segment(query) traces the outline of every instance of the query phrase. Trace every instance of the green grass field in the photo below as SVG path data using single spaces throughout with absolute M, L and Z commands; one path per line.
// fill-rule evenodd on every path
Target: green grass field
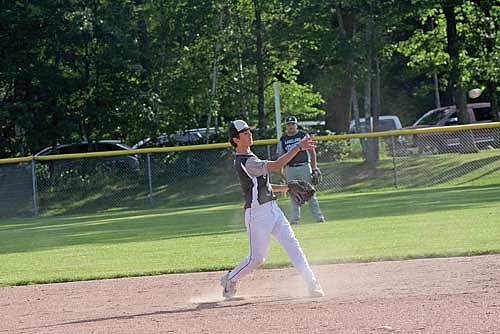
M 111 211 L 79 216 L 59 217 L 45 217 L 37 219 L 5 219 L 0 222 L 0 286 L 170 273 L 230 269 L 247 254 L 248 248 L 240 197 L 233 202 L 220 205 L 202 205 L 178 208 L 163 207 L 131 211 Z M 293 227 L 311 263 L 331 263 L 351 261 L 374 261 L 378 260 L 493 253 L 500 253 L 500 186 L 494 185 L 480 185 L 424 188 L 415 190 L 408 190 L 326 194 L 320 197 L 320 203 L 328 221 L 324 224 L 313 223 L 307 206 L 303 212 L 304 223 Z M 285 254 L 274 241 L 266 263 L 267 267 L 289 266 L 289 262 Z M 288 212 L 288 201 L 282 198 L 281 207 Z

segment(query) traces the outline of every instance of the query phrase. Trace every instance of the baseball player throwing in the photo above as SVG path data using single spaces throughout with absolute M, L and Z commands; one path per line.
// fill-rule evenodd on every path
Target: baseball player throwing
M 250 244 L 249 255 L 240 262 L 236 267 L 221 278 L 221 284 L 223 288 L 223 297 L 230 298 L 236 294 L 236 285 L 239 280 L 264 263 L 269 248 L 271 235 L 277 240 L 287 253 L 292 263 L 307 283 L 309 295 L 313 297 L 320 297 L 325 295 L 311 268 L 301 248 L 287 219 L 277 204 L 275 192 L 288 192 L 288 185 L 271 185 L 269 179 L 269 171 L 282 169 L 299 151 L 309 150 L 315 147 L 315 141 L 310 137 L 305 137 L 293 148 L 275 161 L 260 160 L 249 148 L 253 143 L 252 133 L 246 121 L 240 120 L 232 121 L 229 127 L 229 141 L 236 151 L 234 165 L 239 177 L 245 201 L 245 222 Z

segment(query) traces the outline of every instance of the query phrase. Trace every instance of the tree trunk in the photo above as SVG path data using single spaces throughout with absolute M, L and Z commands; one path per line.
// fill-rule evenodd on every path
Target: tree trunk
M 450 58 L 451 65 L 450 84 L 453 89 L 453 94 L 457 108 L 459 121 L 462 124 L 467 124 L 471 122 L 466 111 L 466 97 L 462 82 L 462 74 L 459 65 L 460 61 L 459 57 L 460 49 L 460 45 L 456 27 L 455 6 L 457 1 L 453 0 L 449 0 L 444 3 L 443 9 L 447 24 L 446 28 L 447 34 L 447 48 Z
M 370 119 L 371 116 L 372 94 L 371 59 L 371 48 L 369 48 L 368 56 L 366 59 L 366 65 L 367 71 L 365 76 L 364 85 L 364 108 L 365 128 L 365 132 L 370 132 L 372 131 Z M 367 138 L 362 138 L 360 139 L 363 151 L 363 156 L 366 162 L 367 161 L 371 160 L 369 142 Z
M 326 98 L 326 127 L 333 131 L 337 134 L 346 133 L 348 132 L 348 126 L 350 121 L 351 101 L 351 84 L 347 84 L 344 86 L 333 90 L 336 91 Z
M 219 39 L 216 42 L 214 53 L 213 69 L 212 80 L 212 86 L 211 88 L 209 105 L 207 118 L 207 122 L 205 138 L 205 142 L 209 144 L 210 135 L 210 131 L 209 131 L 212 120 L 212 115 L 217 113 L 216 101 L 216 97 L 218 74 L 218 66 L 219 58 L 220 44 Z M 222 10 L 221 8 L 218 15 L 218 19 L 217 28 L 218 34 L 220 34 L 222 30 Z M 217 133 L 218 129 L 217 116 L 215 118 L 215 132 Z
M 445 15 L 447 26 L 447 49 L 450 56 L 451 67 L 450 83 L 454 90 L 455 103 L 457 108 L 459 123 L 464 124 L 471 123 L 466 108 L 466 96 L 462 81 L 462 75 L 459 64 L 460 44 L 456 27 L 455 7 L 457 4 L 457 0 L 449 0 L 444 3 L 443 10 Z M 478 149 L 475 143 L 472 131 L 461 131 L 456 134 L 458 134 L 462 147 L 461 152 L 468 153 L 478 152 Z
M 353 78 L 353 60 L 349 57 L 346 62 L 345 66 L 345 70 L 339 78 L 337 82 L 332 85 L 331 93 L 326 97 L 326 128 L 338 134 L 347 133 L 349 129 L 349 123 L 351 118 L 352 100 L 352 92 L 354 85 Z M 343 10 L 337 2 L 334 6 L 336 16 L 336 20 L 339 26 L 340 34 L 343 39 L 347 41 L 352 35 L 355 29 L 355 15 L 351 12 Z
M 500 111 L 498 102 L 497 89 L 497 83 L 490 78 L 489 78 L 486 85 L 488 93 L 490 97 L 491 105 L 490 114 L 492 121 L 496 122 L 500 121 L 499 116 Z M 498 22 L 492 19 L 492 8 L 493 2 L 485 1 L 474 1 L 480 8 L 484 14 L 485 18 L 494 25 L 487 26 L 487 31 L 488 35 L 493 36 L 498 33 Z M 493 38 L 486 38 L 486 46 L 487 54 L 494 54 L 495 44 Z
M 373 132 L 377 132 L 381 130 L 380 129 L 379 117 L 381 113 L 381 78 L 380 61 L 378 57 L 375 57 L 375 88 L 374 103 L 374 107 L 372 113 L 374 128 L 373 127 Z
M 366 75 L 364 85 L 364 114 L 366 125 L 367 132 L 372 132 L 371 123 L 369 120 L 371 116 L 372 102 L 372 83 L 371 72 L 369 71 Z M 367 69 L 371 71 L 371 59 L 368 59 L 367 65 Z
M 258 124 L 261 131 L 265 129 L 266 121 L 265 121 L 264 98 L 265 81 L 264 66 L 263 39 L 262 38 L 263 28 L 261 16 L 262 12 L 259 0 L 254 0 L 255 20 L 256 48 L 256 56 L 257 78 L 258 109 Z
M 367 72 L 365 84 L 365 121 L 367 132 L 374 132 L 379 127 L 378 122 L 380 87 L 380 76 L 378 71 L 375 71 L 375 93 L 372 88 L 373 82 L 374 63 L 377 70 L 378 69 L 378 61 L 375 57 L 373 50 L 374 40 L 374 22 L 371 18 L 365 36 L 368 47 L 366 70 Z M 379 159 L 378 138 L 367 138 L 365 146 L 365 159 L 367 163 L 372 163 L 378 161 Z
M 439 83 L 438 76 L 436 71 L 434 71 L 433 76 L 434 84 L 434 88 L 435 98 L 436 108 L 440 108 L 441 106 L 441 102 L 439 88 Z
M 365 83 L 365 98 L 370 102 L 365 102 L 365 123 L 367 126 L 367 132 L 376 132 L 379 127 L 376 120 L 378 120 L 377 101 L 376 97 L 377 95 L 377 83 L 375 83 L 375 93 L 372 88 L 373 81 L 369 73 L 370 78 Z M 379 148 L 378 146 L 379 142 L 378 138 L 367 138 L 366 141 L 365 158 L 366 162 L 371 163 L 375 162 L 379 160 Z M 370 72 L 372 70 L 370 67 Z
M 351 99 L 353 115 L 354 122 L 355 128 L 355 132 L 358 133 L 360 132 L 360 117 L 358 100 L 356 91 L 355 87 L 352 87 L 351 94 Z
M 490 80 L 489 80 L 487 84 L 487 88 L 491 103 L 490 115 L 493 122 L 497 122 L 500 121 L 499 116 L 500 111 L 496 89 L 496 83 Z
M 372 132 L 378 132 L 380 129 L 379 119 L 381 107 L 381 86 L 380 65 L 378 57 L 375 57 L 374 61 L 375 65 L 375 87 L 374 94 L 372 94 L 373 101 L 372 106 L 371 112 L 372 110 L 371 118 L 373 123 L 373 127 Z M 370 144 L 369 157 L 368 162 L 372 163 L 373 162 L 379 161 L 379 137 L 374 137 L 369 139 Z

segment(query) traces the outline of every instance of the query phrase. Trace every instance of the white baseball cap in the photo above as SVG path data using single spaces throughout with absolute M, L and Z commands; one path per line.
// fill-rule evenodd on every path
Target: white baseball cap
M 237 135 L 252 128 L 244 121 L 242 120 L 236 120 L 232 122 L 229 128 L 229 133 L 231 138 L 239 136 Z

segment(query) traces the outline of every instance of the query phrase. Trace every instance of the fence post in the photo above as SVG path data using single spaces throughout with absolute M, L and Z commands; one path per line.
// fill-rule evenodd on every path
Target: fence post
M 151 164 L 150 153 L 147 153 L 147 171 L 148 177 L 149 195 L 149 199 L 151 205 L 153 202 L 153 194 L 152 181 Z
M 32 179 L 32 183 L 33 199 L 34 213 L 35 217 L 39 217 L 38 197 L 37 185 L 36 172 L 35 159 L 33 156 L 31 165 Z
M 393 170 L 394 186 L 397 190 L 398 186 L 398 179 L 397 168 L 396 157 L 396 153 L 395 136 L 391 136 L 392 152 Z

